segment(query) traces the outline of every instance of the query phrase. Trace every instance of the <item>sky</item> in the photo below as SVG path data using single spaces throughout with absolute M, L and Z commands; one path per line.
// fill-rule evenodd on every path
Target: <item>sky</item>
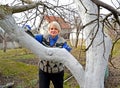
M 9 4 L 10 5 L 11 2 L 15 1 L 15 0 L 0 0 L 0 2 L 1 4 Z M 113 6 L 113 4 L 111 3 L 111 0 L 99 0 L 102 1 L 110 5 L 112 5 Z M 64 0 L 64 2 L 63 2 L 63 0 L 61 0 L 61 2 L 59 3 L 63 4 L 68 2 L 72 2 L 72 0 Z M 103 13 L 108 13 L 109 11 L 108 11 L 104 9 L 102 10 Z M 112 0 L 115 5 L 119 3 L 116 3 L 116 0 Z M 44 0 L 33 0 L 33 1 L 44 1 Z M 48 1 L 51 2 L 52 0 L 46 0 Z M 117 0 L 120 1 L 120 0 Z M 59 0 L 60 1 L 60 0 Z
M 12 3 L 13 1 L 15 1 L 15 0 L 0 0 L 0 4 L 8 4 L 8 5 L 12 5 L 10 3 Z M 110 5 L 112 5 L 111 0 L 100 0 Z M 59 0 L 59 1 L 62 1 L 61 3 L 63 5 L 64 3 L 67 3 L 67 2 L 72 2 L 72 0 L 64 0 L 64 2 L 63 2 L 63 0 Z M 101 13 L 107 14 L 106 13 L 109 13 L 109 11 L 104 9 L 101 10 Z M 116 6 L 116 2 L 115 2 L 116 0 L 112 0 Z M 34 1 L 43 1 L 43 0 L 34 0 Z M 50 2 L 54 0 L 46 0 Z M 38 25 L 40 23 L 36 22 L 36 25 Z M 15 14 L 15 16 L 18 16 L 19 14 Z M 119 2 L 120 0 L 118 0 Z M 16 1 L 18 1 L 16 0 Z M 39 18 L 38 18 L 40 20 Z M 38 24 L 37 24 L 38 23 Z
M 0 0 L 0 3 L 2 3 L 2 4 L 8 4 L 16 0 Z M 102 1 L 110 5 L 112 5 L 111 0 L 99 0 Z M 64 2 L 63 2 L 63 0 L 61 0 L 62 1 L 61 3 L 63 4 L 63 3 L 72 2 L 72 0 L 64 0 Z M 44 1 L 44 0 L 33 0 L 33 1 Z M 116 2 L 115 2 L 116 0 L 112 0 L 114 2 L 114 4 L 116 4 Z M 53 0 L 46 0 L 49 1 L 49 2 Z M 118 1 L 120 1 L 118 0 Z M 59 0 L 60 1 L 60 0 Z
M 8 4 L 11 3 L 16 0 L 0 0 L 0 2 L 1 4 Z M 60 2 L 61 4 L 67 3 L 67 2 L 72 2 L 73 0 L 64 0 L 64 2 L 63 2 L 63 0 L 61 0 L 62 2 Z M 45 1 L 45 0 L 32 0 L 32 1 Z M 47 0 L 48 2 L 55 1 L 55 0 Z M 17 1 L 17 0 L 16 1 Z M 27 0 L 28 1 L 28 0 Z M 31 1 L 31 0 L 30 1 Z M 59 0 L 60 1 L 60 0 Z
M 40 19 L 41 18 L 37 16 L 36 21 L 35 23 L 32 19 L 32 21 L 29 21 L 26 23 L 30 25 L 34 23 L 36 24 L 31 28 L 34 29 L 38 28 L 39 23 Z M 24 14 L 20 13 L 15 13 L 17 14 L 12 15 L 18 19 L 15 19 L 17 23 L 21 22 L 21 19 L 23 22 L 24 16 L 21 16 Z M 16 1 L 14 0 L 0 0 L 0 4 L 7 4 L 11 6 L 11 4 L 9 4 L 14 2 L 12 1 Z M 59 2 L 63 5 L 66 4 L 68 1 L 69 3 L 73 1 L 71 0 L 66 0 L 63 2 L 63 0 L 61 0 L 62 2 Z M 44 0 L 31 0 L 34 1 L 46 1 Z M 47 0 L 49 2 L 54 1 L 56 0 Z M 23 24 L 18 25 L 21 26 L 25 24 Z M 16 0 L 17 1 L 19 0 Z M 29 0 L 27 0 L 27 1 L 28 1 Z M 60 1 L 60 0 L 59 0 L 59 1 Z
M 113 1 L 113 3 L 111 2 L 111 0 L 100 0 L 100 1 L 103 1 L 104 3 L 106 3 L 112 6 L 115 7 L 114 5 L 119 6 L 118 3 L 116 2 L 116 0 L 112 0 Z M 105 9 L 101 10 L 102 13 L 109 13 L 109 11 Z M 118 0 L 120 4 L 120 0 Z M 114 5 L 113 5 L 114 4 Z
M 14 2 L 15 0 L 0 0 L 0 4 L 8 4 L 8 5 L 12 5 L 10 3 Z M 118 6 L 117 4 L 118 4 L 118 3 L 116 3 L 116 0 L 99 0 L 104 2 L 112 6 L 115 6 L 110 2 L 113 1 L 114 4 Z M 63 0 L 59 0 L 59 1 L 62 1 L 60 2 L 62 5 L 69 2 L 69 3 L 72 2 L 73 0 L 65 0 L 63 1 Z M 104 9 L 104 8 L 101 10 L 101 13 L 103 13 L 106 14 L 110 12 L 108 10 Z M 45 1 L 45 0 L 32 0 L 32 1 Z M 55 1 L 55 0 L 47 0 L 48 2 Z M 120 0 L 118 0 L 120 4 Z M 16 0 L 17 1 L 17 0 Z M 28 1 L 28 0 L 27 0 Z

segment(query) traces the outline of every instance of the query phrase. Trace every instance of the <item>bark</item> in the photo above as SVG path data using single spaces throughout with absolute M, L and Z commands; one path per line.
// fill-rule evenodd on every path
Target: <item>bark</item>
M 64 64 L 71 72 L 81 87 L 82 88 L 83 88 L 84 82 L 84 72 L 83 68 L 79 62 L 67 51 L 65 49 L 53 48 L 48 48 L 44 46 L 38 42 L 33 38 L 27 34 L 23 31 L 24 29 L 18 27 L 13 17 L 12 16 L 12 12 L 11 8 L 5 6 L 1 6 L 0 9 L 0 27 L 4 29 L 7 34 L 8 32 L 8 34 L 11 38 L 12 39 L 18 42 L 23 46 L 26 48 L 28 48 L 30 50 L 41 59 L 45 59 L 50 60 L 58 61 Z
M 101 6 L 105 8 L 111 12 L 112 12 L 112 13 L 114 16 L 118 24 L 120 25 L 120 19 L 119 21 L 120 11 L 118 11 L 113 7 L 99 0 L 90 0 L 93 2 L 98 6 Z
M 3 51 L 6 52 L 7 46 L 6 38 L 5 34 L 7 33 L 4 33 L 3 36 Z
M 98 20 L 84 28 L 86 37 L 86 48 L 88 48 L 88 50 L 86 52 L 86 60 L 85 77 L 85 83 L 84 88 L 104 88 L 104 77 L 107 65 L 110 52 L 112 45 L 111 39 L 110 39 L 108 35 L 105 35 L 102 29 L 102 26 L 100 22 L 97 22 L 100 20 Z M 79 13 L 81 17 L 83 25 L 87 24 L 87 23 L 91 22 L 96 19 L 97 19 L 97 16 L 95 15 L 90 15 L 93 14 L 98 14 L 98 9 L 96 5 L 89 0 L 75 0 L 79 10 Z
M 109 5 L 99 0 L 90 0 L 96 4 L 96 5 L 101 6 L 107 9 L 113 13 L 114 14 L 118 14 L 118 16 L 120 16 L 120 12 L 116 10 L 116 9 Z
M 80 88 L 104 88 L 104 77 L 107 65 L 110 52 L 112 45 L 112 43 L 108 35 L 104 34 L 103 32 L 101 23 L 98 21 L 95 20 L 99 18 L 95 15 L 90 15 L 93 14 L 98 14 L 98 9 L 96 5 L 90 0 L 75 0 L 76 3 L 78 7 L 82 21 L 82 24 L 85 25 L 89 25 L 84 28 L 86 37 L 86 48 L 88 49 L 86 53 L 86 64 L 85 73 L 83 69 L 83 68 L 79 62 L 68 52 L 64 49 L 54 48 L 48 48 L 42 45 L 33 38 L 25 33 L 22 29 L 18 27 L 13 17 L 12 16 L 13 13 L 25 11 L 33 8 L 39 5 L 40 5 L 40 1 L 39 4 L 34 3 L 30 5 L 24 6 L 18 7 L 0 6 L 0 27 L 3 28 L 8 35 L 10 35 L 11 39 L 12 39 L 18 42 L 23 46 L 29 49 L 36 55 L 40 58 L 43 59 L 58 61 L 59 61 L 65 65 L 71 72 L 79 84 L 80 86 Z M 91 24 L 87 24 L 91 22 L 93 23 Z

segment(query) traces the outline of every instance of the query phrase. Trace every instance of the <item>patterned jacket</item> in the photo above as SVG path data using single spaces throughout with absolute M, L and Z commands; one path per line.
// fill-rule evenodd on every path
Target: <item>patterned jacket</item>
M 52 39 L 50 35 L 44 35 L 46 36 L 41 35 L 37 35 L 36 34 L 35 39 L 44 45 L 44 46 L 49 47 L 55 47 L 64 48 L 69 51 L 72 49 L 69 47 L 64 39 L 65 38 L 59 37 L 61 36 L 56 36 L 53 40 L 53 37 Z M 48 73 L 56 73 L 60 72 L 64 70 L 64 67 L 62 63 L 53 61 L 41 60 L 39 64 L 41 70 Z

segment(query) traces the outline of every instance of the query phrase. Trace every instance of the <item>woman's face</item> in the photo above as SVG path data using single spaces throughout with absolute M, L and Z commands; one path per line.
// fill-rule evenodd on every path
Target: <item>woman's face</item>
M 53 37 L 54 37 L 59 34 L 59 30 L 55 27 L 57 26 L 51 24 L 49 30 L 49 34 Z

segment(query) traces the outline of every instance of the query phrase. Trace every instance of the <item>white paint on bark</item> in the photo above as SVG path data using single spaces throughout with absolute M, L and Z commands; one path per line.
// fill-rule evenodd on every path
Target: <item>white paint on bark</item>
M 85 28 L 86 42 L 86 47 L 90 46 L 87 52 L 86 53 L 86 64 L 85 73 L 83 69 L 83 68 L 79 62 L 67 51 L 65 49 L 53 48 L 48 48 L 42 45 L 33 38 L 27 34 L 21 29 L 18 27 L 12 15 L 8 15 L 11 13 L 5 14 L 8 12 L 6 12 L 7 10 L 0 8 L 0 27 L 2 28 L 8 33 L 11 38 L 12 39 L 18 42 L 23 46 L 29 49 L 40 58 L 43 59 L 58 61 L 62 62 L 71 72 L 79 84 L 80 86 L 80 88 L 104 88 L 104 77 L 106 68 L 108 61 L 108 59 L 110 52 L 112 44 L 111 40 L 110 40 L 109 36 L 103 34 L 102 26 L 99 22 L 99 28 L 97 21 L 96 21 Z M 75 1 L 78 6 L 79 11 L 81 16 L 83 25 L 88 24 L 86 23 L 90 22 L 98 17 L 95 15 L 89 15 L 92 14 L 97 14 L 98 12 L 97 6 L 89 0 L 75 0 Z M 93 39 L 94 39 L 92 43 L 91 45 L 92 38 Z M 82 4 L 79 2 L 82 1 Z M 84 4 L 84 8 L 83 6 Z M 96 33 L 97 31 L 97 35 Z
M 100 22 L 95 21 L 95 22 L 89 25 L 84 29 L 86 38 L 86 46 L 87 48 L 90 44 L 90 46 L 87 52 L 86 53 L 86 60 L 85 77 L 85 81 L 84 88 L 104 88 L 104 77 L 109 56 L 112 45 L 111 38 L 110 40 L 109 36 L 103 33 L 102 26 Z M 76 0 L 75 1 L 78 6 L 79 13 L 81 17 L 82 21 L 84 25 L 93 20 L 97 18 L 97 15 L 90 15 L 93 14 L 98 14 L 98 9 L 96 5 L 89 0 Z M 80 1 L 82 1 L 83 4 L 80 3 Z M 99 27 L 98 25 L 99 23 Z M 97 31 L 97 35 L 96 33 Z M 93 42 L 91 41 L 93 40 Z M 91 43 L 92 42 L 92 45 Z
M 79 62 L 75 59 L 76 58 L 72 56 L 67 50 L 58 48 L 48 48 L 44 46 L 37 41 L 26 33 L 24 32 L 22 28 L 20 29 L 17 25 L 15 21 L 11 15 L 7 15 L 4 19 L 0 19 L 0 26 L 8 33 L 11 38 L 12 39 L 18 42 L 23 46 L 29 49 L 41 59 L 52 60 L 62 62 L 71 72 L 77 81 L 78 83 L 81 87 L 82 88 L 83 88 L 84 78 L 84 72 L 83 68 Z

